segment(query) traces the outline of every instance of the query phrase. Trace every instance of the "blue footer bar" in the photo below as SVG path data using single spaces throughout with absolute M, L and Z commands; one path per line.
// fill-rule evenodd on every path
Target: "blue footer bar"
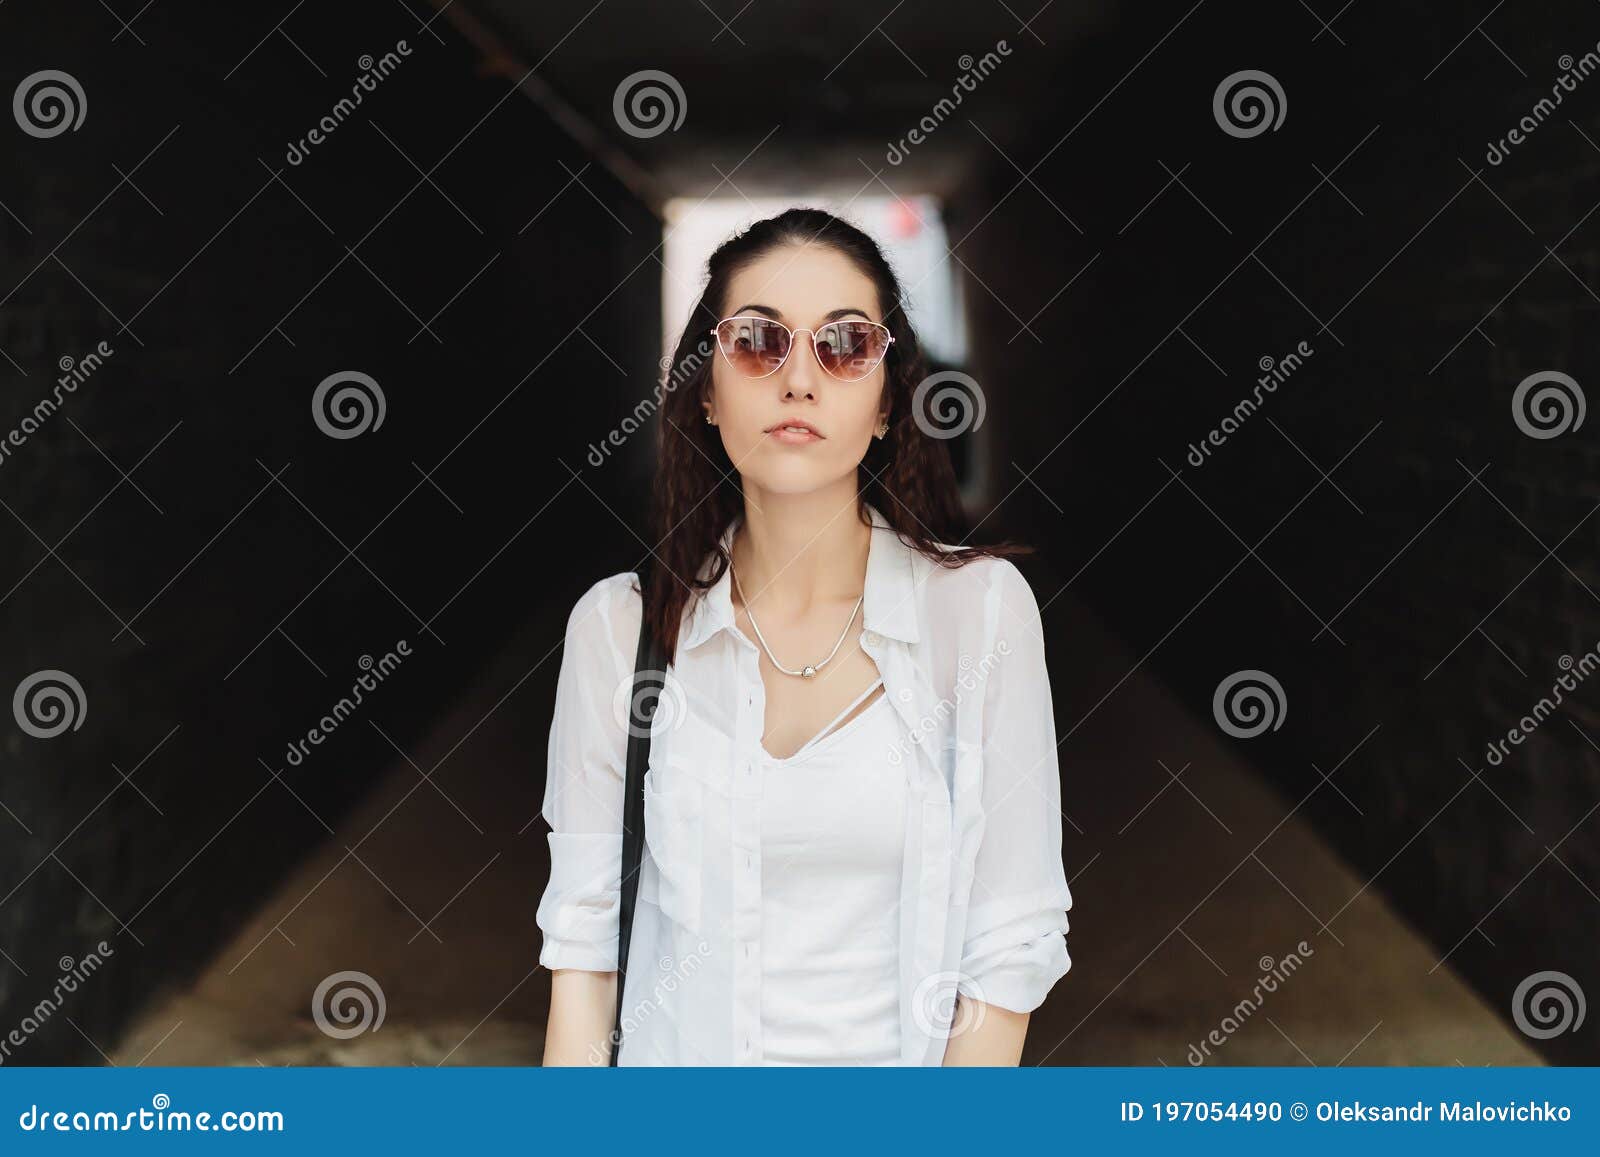
M 440 1152 L 469 1143 L 505 1144 L 520 1152 L 703 1154 L 733 1147 L 753 1153 L 898 1153 L 922 1143 L 941 1152 L 980 1151 L 1021 1143 L 1066 1149 L 1106 1141 L 1125 1151 L 1237 1152 L 1258 1148 L 1299 1154 L 1395 1151 L 1424 1142 L 1504 1156 L 1507 1144 L 1551 1143 L 1567 1151 L 1597 1152 L 1600 1072 L 1598 1068 L 1266 1068 L 836 1069 L 242 1068 L 0 1068 L 0 1153 L 198 1147 L 219 1153 L 235 1146 L 300 1154 L 349 1151 Z

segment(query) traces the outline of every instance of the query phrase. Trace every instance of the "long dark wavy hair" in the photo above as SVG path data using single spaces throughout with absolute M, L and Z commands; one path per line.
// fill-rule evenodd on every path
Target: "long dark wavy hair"
M 731 561 L 719 541 L 744 504 L 741 482 L 715 428 L 703 420 L 717 346 L 709 331 L 724 315 L 730 282 L 737 273 L 776 248 L 789 245 L 827 245 L 852 261 L 874 283 L 882 316 L 894 339 L 885 358 L 884 390 L 890 428 L 883 439 L 873 439 L 858 469 L 858 518 L 869 525 L 865 505 L 875 506 L 905 543 L 941 565 L 955 567 L 981 557 L 1009 557 L 1033 552 L 1033 547 L 1008 541 L 983 547 L 963 544 L 970 530 L 946 442 L 928 435 L 913 414 L 913 393 L 927 373 L 919 342 L 903 311 L 900 283 L 873 238 L 849 223 L 817 208 L 796 207 L 755 223 L 722 244 L 709 258 L 707 285 L 685 325 L 670 363 L 658 431 L 658 461 L 651 515 L 655 556 L 639 566 L 646 622 L 670 663 L 686 603 L 716 584 Z M 712 553 L 717 556 L 704 582 L 698 576 Z

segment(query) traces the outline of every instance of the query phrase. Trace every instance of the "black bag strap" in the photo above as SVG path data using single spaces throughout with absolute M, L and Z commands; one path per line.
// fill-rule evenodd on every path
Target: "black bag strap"
M 664 679 L 664 657 L 648 625 L 648 618 L 642 615 L 630 705 L 623 816 L 623 843 L 620 885 L 617 998 L 609 1065 L 616 1067 L 622 1041 L 622 1007 L 633 920 L 642 861 L 645 825 L 643 783 L 648 764 L 652 719 Z M 641 570 L 640 578 L 641 594 L 647 589 L 647 578 Z

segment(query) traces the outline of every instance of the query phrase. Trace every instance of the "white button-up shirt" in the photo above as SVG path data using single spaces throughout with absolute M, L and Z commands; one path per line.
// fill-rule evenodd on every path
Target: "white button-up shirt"
M 898 908 L 883 915 L 898 929 L 901 1057 L 905 1065 L 940 1065 L 949 1035 L 972 1021 L 955 1013 L 956 995 L 1020 1012 L 1033 1011 L 1071 965 L 1065 942 L 1071 898 L 1064 872 L 1056 740 L 1037 601 L 1022 574 L 1008 560 L 983 558 L 955 568 L 941 566 L 902 542 L 875 508 L 868 507 L 872 523 L 859 644 L 877 665 L 902 728 L 907 784 L 906 838 Z M 737 628 L 726 569 L 717 583 L 689 605 L 655 713 L 645 790 L 646 844 L 629 954 L 619 1065 L 740 1065 L 761 1063 L 761 823 L 765 697 L 756 645 Z M 549 745 L 543 814 L 550 826 L 551 875 L 535 917 L 544 937 L 539 963 L 550 969 L 616 970 L 628 706 L 642 610 L 633 571 L 599 580 L 580 597 L 569 618 Z M 722 538 L 730 545 L 738 517 Z

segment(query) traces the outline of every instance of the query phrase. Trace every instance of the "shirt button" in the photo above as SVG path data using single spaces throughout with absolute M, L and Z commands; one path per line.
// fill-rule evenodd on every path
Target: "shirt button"
M 876 647 L 880 641 L 879 635 L 873 631 L 868 631 L 864 633 L 862 641 L 867 647 Z

